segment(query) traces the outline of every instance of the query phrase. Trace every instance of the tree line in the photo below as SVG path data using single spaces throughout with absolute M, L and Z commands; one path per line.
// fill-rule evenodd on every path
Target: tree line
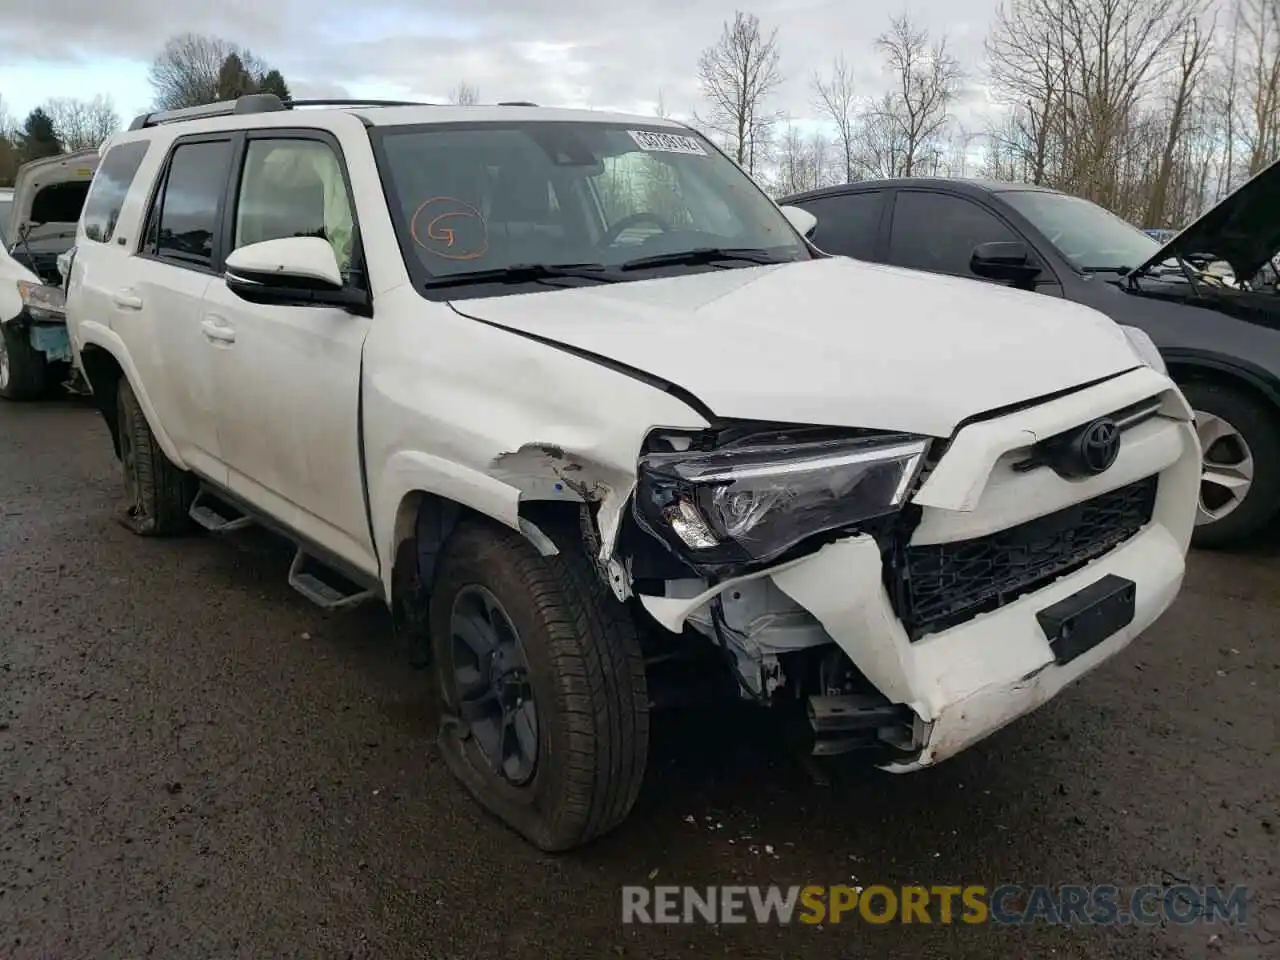
M 149 65 L 148 78 L 154 94 L 154 109 L 176 109 L 262 92 L 289 98 L 290 90 L 282 74 L 248 49 L 220 37 L 187 32 L 170 38 Z M 0 186 L 11 185 L 17 168 L 30 160 L 86 149 L 95 149 L 121 126 L 121 118 L 109 96 L 97 95 L 90 99 L 52 98 L 35 108 L 19 122 L 9 115 L 0 96 Z
M 698 82 L 706 109 L 694 122 L 721 142 L 747 171 L 766 178 L 778 195 L 867 178 L 911 176 L 978 176 L 1046 185 L 1092 200 L 1145 227 L 1171 227 L 1188 222 L 1280 156 L 1280 0 L 1004 0 L 985 44 L 983 62 L 965 67 L 954 56 L 946 34 L 933 35 L 906 14 L 894 16 L 870 48 L 884 74 L 883 93 L 862 95 L 847 57 L 837 56 L 828 70 L 808 78 L 813 114 L 824 122 L 816 130 L 771 107 L 784 80 L 778 29 L 766 29 L 755 15 L 740 11 L 698 60 Z M 981 129 L 966 128 L 956 117 L 962 98 L 984 93 L 989 101 Z

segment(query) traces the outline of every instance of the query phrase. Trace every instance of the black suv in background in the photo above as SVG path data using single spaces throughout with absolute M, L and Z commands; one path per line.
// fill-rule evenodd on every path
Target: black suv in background
M 1085 304 L 1149 335 L 1195 411 L 1205 461 L 1195 545 L 1230 546 L 1261 530 L 1280 513 L 1280 301 L 1275 258 L 1280 248 L 1280 166 L 1279 162 L 1262 172 L 1164 245 L 1092 202 L 1031 185 L 956 179 L 896 179 L 859 182 L 793 195 L 778 202 L 808 210 L 819 222 L 809 237 L 825 252 L 890 265 L 1004 284 Z M 1218 260 L 1231 264 L 1234 282 L 1205 272 L 1204 265 Z

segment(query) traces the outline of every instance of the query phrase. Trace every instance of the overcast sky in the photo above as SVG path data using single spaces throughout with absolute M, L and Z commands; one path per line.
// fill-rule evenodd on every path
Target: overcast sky
M 0 0 L 0 94 L 8 111 L 18 119 L 47 97 L 110 94 L 124 122 L 151 103 L 145 65 L 168 36 L 183 31 L 214 33 L 244 45 L 284 73 L 296 96 L 347 96 L 441 100 L 462 80 L 478 88 L 483 101 L 525 99 L 548 105 L 582 106 L 652 113 L 660 90 L 670 111 L 684 116 L 699 105 L 695 68 L 700 51 L 715 40 L 738 6 L 733 0 L 646 0 L 636 3 L 575 0 L 367 0 L 361 5 L 333 0 L 228 0 L 167 5 L 154 0 Z M 842 52 L 857 69 L 861 93 L 872 95 L 883 82 L 871 44 L 893 15 L 905 9 L 934 33 L 946 31 L 957 56 L 976 71 L 981 66 L 981 43 L 996 8 L 993 0 L 774 0 L 740 9 L 757 14 L 766 28 L 778 26 L 785 84 L 774 105 L 800 118 L 814 115 L 808 78 Z M 971 99 L 962 112 L 970 114 L 976 105 Z

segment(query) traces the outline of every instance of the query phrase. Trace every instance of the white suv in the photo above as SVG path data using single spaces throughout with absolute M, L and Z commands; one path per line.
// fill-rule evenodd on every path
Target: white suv
M 441 708 L 439 743 L 451 769 L 479 800 L 542 849 L 569 849 L 619 824 L 631 809 L 645 770 L 650 710 L 693 688 L 724 689 L 799 720 L 816 754 L 863 750 L 882 768 L 908 772 L 952 755 L 1041 704 L 1124 647 L 1167 608 L 1181 587 L 1201 468 L 1191 413 L 1176 387 L 1110 319 L 1078 305 L 982 284 L 827 257 L 804 240 L 811 216 L 777 208 L 732 161 L 695 131 L 662 119 L 512 105 L 456 107 L 294 103 L 259 97 L 140 119 L 110 142 L 77 238 L 67 297 L 74 354 L 93 388 L 125 469 L 128 526 L 145 536 L 266 524 L 298 544 L 290 583 L 326 608 L 374 598 L 390 606 L 398 629 L 428 645 Z

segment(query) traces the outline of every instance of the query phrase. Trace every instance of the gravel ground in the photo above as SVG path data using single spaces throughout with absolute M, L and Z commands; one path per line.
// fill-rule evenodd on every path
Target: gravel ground
M 818 786 L 780 750 L 754 714 L 682 715 L 660 725 L 645 792 L 628 824 L 579 853 L 553 858 L 535 852 L 479 810 L 447 775 L 432 746 L 432 710 L 425 674 L 408 668 L 381 610 L 326 616 L 284 584 L 286 552 L 265 537 L 144 542 L 113 522 L 120 482 L 104 426 L 87 406 L 0 404 L 0 874 L 0 956 L 18 958 L 186 958 L 713 957 L 1121 958 L 1280 957 L 1280 769 L 1276 749 L 1280 671 L 1280 549 L 1260 549 L 1246 556 L 1196 555 L 1179 604 L 1132 648 L 1040 711 L 938 769 L 902 778 L 843 766 L 831 786 Z M 620 886 L 629 883 L 982 883 L 1249 884 L 1247 927 L 873 926 L 860 921 L 819 928 L 620 925 Z

